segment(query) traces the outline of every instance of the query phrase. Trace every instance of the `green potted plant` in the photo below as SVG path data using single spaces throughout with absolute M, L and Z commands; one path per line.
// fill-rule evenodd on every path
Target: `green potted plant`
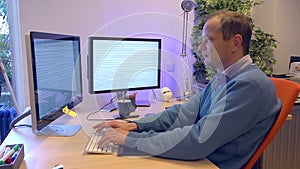
M 263 2 L 253 2 L 253 0 L 196 0 L 197 6 L 195 9 L 195 26 L 193 27 L 192 38 L 193 42 L 192 47 L 193 53 L 196 59 L 193 65 L 194 69 L 193 75 L 196 81 L 201 83 L 205 82 L 210 79 L 214 72 L 211 68 L 205 67 L 201 53 L 198 49 L 197 49 L 202 39 L 202 30 L 205 23 L 205 19 L 207 15 L 216 10 L 225 10 L 236 11 L 241 12 L 249 17 L 252 23 L 253 33 L 250 46 L 250 55 L 254 63 L 266 74 L 270 76 L 273 72 L 273 65 L 277 63 L 273 56 L 273 52 L 277 45 L 276 46 L 277 41 L 273 35 L 265 32 L 255 25 L 254 20 L 250 14 L 251 11 L 255 6 L 263 4 Z

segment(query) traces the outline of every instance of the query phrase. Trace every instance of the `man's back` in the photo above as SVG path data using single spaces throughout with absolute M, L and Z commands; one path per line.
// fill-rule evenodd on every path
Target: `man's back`
M 229 169 L 239 168 L 246 163 L 260 143 L 272 125 L 280 109 L 281 105 L 280 101 L 277 99 L 275 89 L 269 78 L 265 75 L 254 65 L 250 65 L 237 75 L 233 77 L 226 77 L 226 84 L 224 83 L 222 87 L 217 90 L 215 85 L 218 78 L 214 78 L 207 88 L 203 92 L 201 99 L 201 105 L 209 105 L 211 111 L 203 111 L 208 108 L 200 106 L 201 118 L 205 117 L 207 125 L 209 121 L 218 122 L 215 126 L 213 133 L 207 140 L 207 142 L 214 142 L 213 146 L 218 148 L 213 151 L 207 158 L 222 168 L 231 168 Z M 210 112 L 207 114 L 204 112 Z

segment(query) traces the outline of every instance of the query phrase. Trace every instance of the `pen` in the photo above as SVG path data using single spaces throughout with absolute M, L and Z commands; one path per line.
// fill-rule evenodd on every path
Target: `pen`
M 3 152 L 1 152 L 0 157 L 1 155 L 0 159 L 11 150 L 11 148 L 7 146 L 5 147 L 4 148 Z
M 10 164 L 14 162 L 14 161 L 17 157 L 19 153 L 19 151 L 15 151 L 12 155 L 7 158 L 5 162 L 6 164 Z
M 11 156 L 12 158 L 12 162 L 16 159 L 19 153 L 19 151 L 17 151 Z
M 8 153 L 4 154 L 4 155 L 0 160 L 0 165 L 2 165 L 7 159 L 9 157 L 19 149 L 20 145 L 18 144 L 14 146 L 13 149 L 11 149 Z
M 0 158 L 2 158 L 6 149 L 6 147 L 3 147 L 0 151 Z

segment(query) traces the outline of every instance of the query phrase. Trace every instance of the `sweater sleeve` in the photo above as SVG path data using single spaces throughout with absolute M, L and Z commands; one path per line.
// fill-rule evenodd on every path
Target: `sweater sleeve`
M 251 146 L 246 144 L 250 144 L 256 141 L 257 138 L 250 135 L 244 134 L 251 131 L 248 133 L 261 135 L 268 131 L 274 120 L 277 113 L 280 108 L 280 104 L 271 89 L 266 91 L 263 85 L 258 90 L 256 84 L 252 84 L 247 81 L 241 81 L 243 82 L 229 84 L 226 88 L 225 92 L 221 92 L 215 97 L 216 102 L 213 103 L 210 112 L 195 123 L 179 127 L 177 126 L 165 132 L 158 132 L 153 130 L 149 130 L 154 123 L 154 125 L 163 126 L 158 122 L 148 123 L 149 126 L 141 128 L 147 130 L 143 132 L 130 132 L 126 139 L 125 147 L 126 146 L 157 156 L 176 159 L 187 160 L 194 160 L 204 158 L 220 147 L 229 143 L 235 139 L 239 141 L 237 144 L 245 144 L 244 146 Z M 261 129 L 253 132 L 251 130 L 255 127 L 256 124 L 262 124 L 267 127 Z M 244 135 L 243 140 L 239 139 L 240 135 Z M 169 124 L 161 128 L 165 129 Z M 167 118 L 162 118 L 160 121 Z M 270 100 L 267 102 L 264 100 Z M 169 121 L 175 121 L 173 119 Z M 265 123 L 259 123 L 263 121 Z
M 144 131 L 148 131 L 153 130 L 158 132 L 161 131 L 171 130 L 175 128 L 193 124 L 194 123 L 199 111 L 200 94 L 195 94 L 188 102 L 181 104 L 176 104 L 160 113 L 154 114 L 150 116 L 145 117 L 139 120 L 135 121 L 138 127 L 138 132 Z

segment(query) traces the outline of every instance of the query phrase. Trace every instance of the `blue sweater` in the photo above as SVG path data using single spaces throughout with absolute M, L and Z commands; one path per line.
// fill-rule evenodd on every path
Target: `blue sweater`
M 153 155 L 166 158 L 185 160 L 195 160 L 207 158 L 219 167 L 223 169 L 237 169 L 242 167 L 250 158 L 272 125 L 281 107 L 281 102 L 277 99 L 275 89 L 271 80 L 254 65 L 249 65 L 235 76 L 229 77 L 222 75 L 215 77 L 211 81 L 201 93 L 194 95 L 187 103 L 175 105 L 168 109 L 160 113 L 151 116 L 145 117 L 140 120 L 136 121 L 138 127 L 137 131 L 130 132 L 126 138 L 125 146 L 135 148 L 140 151 Z

